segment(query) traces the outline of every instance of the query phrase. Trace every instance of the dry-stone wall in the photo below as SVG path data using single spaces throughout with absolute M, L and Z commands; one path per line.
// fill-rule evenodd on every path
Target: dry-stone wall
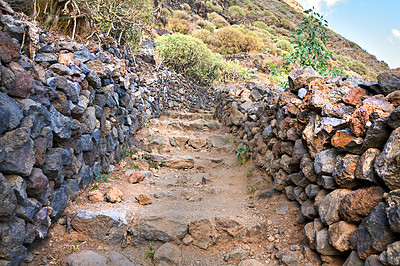
M 178 108 L 182 110 L 201 107 L 206 108 L 213 106 L 216 99 L 214 94 L 185 80 L 180 76 L 163 68 L 157 68 L 153 59 L 147 51 L 152 49 L 152 43 L 147 44 L 145 49 L 133 57 L 129 56 L 112 42 L 105 42 L 99 47 L 95 45 L 84 46 L 60 36 L 56 36 L 44 31 L 40 33 L 35 55 L 29 55 L 29 31 L 24 22 L 7 15 L 0 15 L 0 199 L 0 265 L 17 265 L 26 257 L 26 247 L 34 241 L 45 237 L 52 222 L 61 216 L 69 200 L 77 196 L 78 191 L 86 186 L 96 178 L 96 174 L 107 173 L 113 163 L 118 162 L 121 157 L 121 145 L 134 144 L 134 135 L 141 126 L 146 117 L 158 117 L 164 108 Z
M 330 256 L 348 256 L 347 265 L 362 265 L 360 260 L 366 260 L 370 263 L 380 262 L 389 265 L 399 265 L 400 251 L 400 115 L 400 73 L 393 72 L 379 75 L 379 82 L 363 82 L 356 78 L 337 77 L 331 78 L 322 78 L 311 68 L 292 70 L 289 76 L 290 90 L 284 92 L 268 89 L 261 85 L 253 85 L 243 89 L 228 87 L 222 89 L 222 101 L 217 110 L 218 118 L 254 150 L 256 164 L 264 169 L 273 179 L 275 189 L 283 192 L 291 200 L 299 202 L 305 219 L 304 233 L 310 248 L 320 254 L 323 261 Z

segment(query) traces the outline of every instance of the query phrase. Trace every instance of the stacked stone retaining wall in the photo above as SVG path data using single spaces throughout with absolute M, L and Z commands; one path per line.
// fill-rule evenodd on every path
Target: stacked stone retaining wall
M 80 190 L 95 180 L 97 175 L 108 173 L 114 163 L 118 162 L 122 156 L 123 147 L 139 144 L 134 137 L 147 118 L 158 117 L 164 109 L 175 109 L 212 108 L 217 97 L 208 90 L 191 83 L 175 73 L 156 65 L 148 50 L 153 48 L 150 42 L 144 50 L 130 56 L 111 41 L 107 41 L 100 45 L 81 45 L 65 37 L 49 33 L 8 15 L 0 15 L 0 205 L 0 265 L 17 265 L 22 262 L 27 253 L 27 247 L 36 240 L 46 238 L 50 225 L 61 216 L 69 200 L 74 199 Z M 28 48 L 33 44 L 29 37 L 36 37 L 37 42 L 33 51 Z
M 218 118 L 248 146 L 254 151 L 256 164 L 265 170 L 272 179 L 274 188 L 286 194 L 288 199 L 299 202 L 305 220 L 304 233 L 309 246 L 305 248 L 317 251 L 321 256 L 322 261 L 329 262 L 331 256 L 341 256 L 347 258 L 347 265 L 362 265 L 362 261 L 366 261 L 372 265 L 379 265 L 378 261 L 387 265 L 400 265 L 400 166 L 398 158 L 400 147 L 400 122 L 399 117 L 400 107 L 400 74 L 395 71 L 379 75 L 379 82 L 363 82 L 359 79 L 342 77 L 322 78 L 311 68 L 293 70 L 289 76 L 290 90 L 268 89 L 261 85 L 250 85 L 246 88 L 238 88 L 228 87 L 221 89 L 222 101 L 217 109 Z

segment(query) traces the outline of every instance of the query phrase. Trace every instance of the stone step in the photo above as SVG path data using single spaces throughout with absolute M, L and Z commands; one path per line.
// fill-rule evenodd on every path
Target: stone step
M 193 131 L 197 132 L 206 131 L 215 131 L 221 128 L 221 124 L 215 121 L 211 120 L 212 121 L 207 121 L 203 119 L 198 119 L 190 121 L 183 120 L 177 119 L 170 119 L 166 120 L 162 120 L 158 122 L 154 122 L 155 125 L 159 125 L 165 128 L 174 129 L 184 131 Z
M 163 115 L 167 117 L 178 119 L 193 120 L 202 119 L 207 120 L 205 121 L 215 120 L 214 112 L 212 111 L 206 111 L 195 113 L 189 113 L 177 111 L 166 111 L 162 113 L 164 114 Z
M 78 232 L 83 233 L 93 241 L 110 244 L 126 246 L 131 245 L 135 247 L 142 247 L 148 245 L 149 242 L 158 243 L 168 243 L 170 242 L 178 244 L 182 243 L 188 246 L 193 246 L 205 250 L 217 244 L 227 243 L 233 240 L 244 243 L 251 242 L 257 242 L 262 243 L 268 236 L 267 232 L 269 228 L 268 224 L 260 219 L 244 215 L 242 217 L 216 216 L 212 217 L 206 214 L 199 213 L 191 215 L 186 212 L 181 213 L 177 212 L 166 211 L 159 213 L 142 212 L 141 210 L 106 209 L 101 211 L 83 210 L 76 211 L 71 214 L 71 227 Z
M 173 132 L 168 136 L 156 134 L 150 135 L 147 139 L 149 147 L 156 146 L 164 148 L 167 147 L 177 147 L 182 148 L 199 150 L 215 148 L 216 149 L 223 149 L 229 151 L 233 149 L 229 143 L 229 138 L 223 135 L 219 134 L 212 135 L 201 137 L 190 136 L 184 135 L 180 132 Z

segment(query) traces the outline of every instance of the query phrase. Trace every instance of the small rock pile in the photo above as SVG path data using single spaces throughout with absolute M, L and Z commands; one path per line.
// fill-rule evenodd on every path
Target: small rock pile
M 210 91 L 197 86 L 165 68 L 157 67 L 148 49 L 140 52 L 134 57 L 128 54 L 111 41 L 106 41 L 99 47 L 95 45 L 81 45 L 63 36 L 58 36 L 37 28 L 29 28 L 32 24 L 0 13 L 0 202 L 0 265 L 18 265 L 26 257 L 27 251 L 26 247 L 36 239 L 46 237 L 50 225 L 61 216 L 69 200 L 76 197 L 80 189 L 84 188 L 95 179 L 97 174 L 108 172 L 113 164 L 119 161 L 122 156 L 121 146 L 132 143 L 132 139 L 147 117 L 158 117 L 164 109 L 174 109 L 185 110 L 199 107 L 206 108 L 213 106 L 218 97 Z M 118 202 L 119 198 L 109 194 L 108 200 Z M 29 51 L 32 44 L 37 44 L 35 51 Z M 38 38 L 31 38 L 34 32 L 39 32 Z
M 400 165 L 397 158 L 400 145 L 400 74 L 397 70 L 379 75 L 379 82 L 363 82 L 356 78 L 348 78 L 344 76 L 329 78 L 322 78 L 311 68 L 293 70 L 289 76 L 290 91 L 268 89 L 261 85 L 251 86 L 242 89 L 230 87 L 222 88 L 222 100 L 217 109 L 218 118 L 236 134 L 254 151 L 256 164 L 264 169 L 273 179 L 275 188 L 285 193 L 287 197 L 300 203 L 302 213 L 308 221 L 303 228 L 310 248 L 317 251 L 321 256 L 322 261 L 330 261 L 329 256 L 348 256 L 347 265 L 355 265 L 363 260 L 371 262 L 378 261 L 386 265 L 398 265 L 400 232 Z

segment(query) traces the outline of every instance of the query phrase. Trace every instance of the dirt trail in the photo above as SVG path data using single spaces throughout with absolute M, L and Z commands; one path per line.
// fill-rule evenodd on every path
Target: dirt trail
M 107 265 L 152 265 L 152 261 L 144 256 L 167 242 L 174 245 L 164 245 L 156 253 L 154 264 L 159 265 L 262 265 L 275 265 L 282 264 L 291 265 L 318 264 L 315 255 L 309 248 L 304 248 L 305 242 L 302 233 L 302 222 L 299 207 L 293 202 L 287 201 L 285 195 L 270 190 L 271 181 L 250 161 L 240 166 L 235 154 L 237 144 L 233 136 L 225 132 L 225 128 L 214 119 L 210 111 L 200 111 L 196 113 L 181 113 L 172 111 L 164 114 L 161 118 L 149 121 L 136 137 L 146 143 L 137 149 L 124 150 L 126 157 L 107 177 L 102 176 L 67 207 L 66 216 L 52 227 L 49 238 L 35 245 L 31 252 L 34 260 L 28 265 L 60 264 L 65 258 L 72 265 L 83 265 L 87 259 L 90 265 L 95 264 L 94 257 L 107 260 Z M 105 201 L 95 202 L 88 199 L 88 195 L 97 189 L 103 195 L 115 188 L 123 193 L 122 202 L 114 203 Z M 152 203 L 147 205 L 140 205 L 137 198 L 140 194 L 148 196 Z M 137 183 L 132 183 L 132 178 L 139 177 L 144 179 Z

